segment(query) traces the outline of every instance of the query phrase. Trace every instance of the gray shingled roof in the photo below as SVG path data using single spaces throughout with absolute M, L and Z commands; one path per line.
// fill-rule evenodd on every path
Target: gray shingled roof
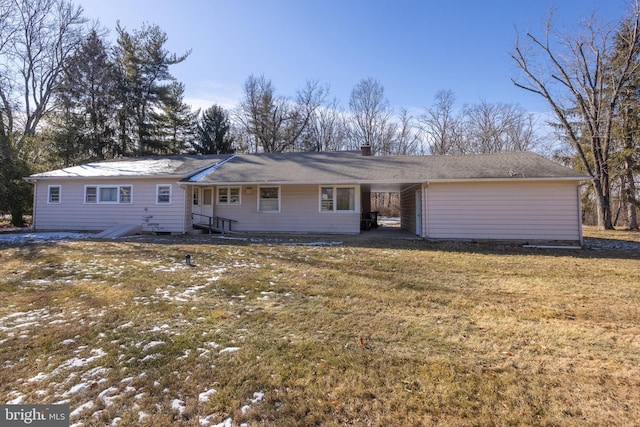
M 384 156 L 364 157 L 358 152 L 302 152 L 298 153 L 248 154 L 235 156 L 210 173 L 193 180 L 185 180 L 202 184 L 259 184 L 263 183 L 284 184 L 308 184 L 313 183 L 332 184 L 355 183 L 414 183 L 432 181 L 503 179 L 560 179 L 579 180 L 590 179 L 584 175 L 546 159 L 534 153 L 520 152 L 480 155 L 440 156 Z
M 187 182 L 204 185 L 227 184 L 245 184 L 249 185 L 270 184 L 404 184 L 441 181 L 501 179 L 555 179 L 582 180 L 590 178 L 533 153 L 519 152 L 479 155 L 443 156 L 382 156 L 364 157 L 358 152 L 300 152 L 291 153 L 142 157 L 91 163 L 32 175 L 27 179 L 54 178 L 171 177 Z

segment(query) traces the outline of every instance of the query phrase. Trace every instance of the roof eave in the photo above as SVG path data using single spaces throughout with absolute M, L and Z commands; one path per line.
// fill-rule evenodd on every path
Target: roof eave
M 576 182 L 591 180 L 594 178 L 585 176 L 586 177 L 513 177 L 491 178 L 467 178 L 445 179 L 427 179 L 426 182 L 431 183 L 454 183 L 461 182 L 459 183 L 468 182 L 518 182 L 529 181 L 533 182 L 538 181 L 578 181 Z
M 519 177 L 485 178 L 456 178 L 452 179 L 446 178 L 436 178 L 438 179 L 423 178 L 395 180 L 335 180 L 313 181 L 240 181 L 196 182 L 184 182 L 186 183 L 199 186 L 248 186 L 271 185 L 322 185 L 326 184 L 341 185 L 391 184 L 400 184 L 433 183 L 480 182 L 512 182 L 535 181 L 584 181 L 591 180 L 594 178 L 585 176 L 583 177 L 541 177 L 523 178 Z

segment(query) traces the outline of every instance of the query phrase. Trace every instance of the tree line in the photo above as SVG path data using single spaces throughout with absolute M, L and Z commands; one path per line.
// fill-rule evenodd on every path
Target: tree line
M 263 75 L 249 75 L 244 84 L 242 98 L 233 109 L 214 104 L 200 112 L 185 103 L 185 86 L 170 73 L 171 66 L 188 60 L 190 51 L 178 54 L 166 50 L 167 34 L 156 25 L 145 24 L 139 29 L 130 30 L 117 25 L 115 42 L 109 42 L 104 31 L 89 23 L 81 8 L 66 0 L 0 0 L 0 159 L 1 165 L 0 212 L 11 212 L 13 224 L 21 224 L 24 211 L 30 209 L 30 188 L 21 178 L 33 172 L 120 157 L 177 154 L 209 154 L 239 152 L 328 151 L 359 149 L 361 145 L 369 145 L 374 155 L 403 154 L 475 154 L 508 151 L 534 150 L 552 153 L 534 116 L 516 104 L 480 102 L 457 107 L 452 90 L 441 90 L 422 111 L 393 110 L 378 79 L 365 77 L 354 85 L 346 107 L 331 97 L 329 86 L 318 81 L 306 81 L 294 95 L 279 94 L 271 80 Z M 595 17 L 582 35 L 553 33 L 549 24 L 541 37 L 527 33 L 525 42 L 517 39 L 512 57 L 521 74 L 513 83 L 546 99 L 557 118 L 552 124 L 558 133 L 553 155 L 568 165 L 578 168 L 595 177 L 584 204 L 596 206 L 601 228 L 613 227 L 612 194 L 618 194 L 629 227 L 637 229 L 635 180 L 638 175 L 638 50 L 637 13 L 634 9 L 620 25 L 608 27 L 597 26 Z

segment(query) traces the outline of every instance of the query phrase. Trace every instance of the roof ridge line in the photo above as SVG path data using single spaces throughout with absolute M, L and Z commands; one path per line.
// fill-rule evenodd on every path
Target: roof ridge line
M 227 162 L 237 157 L 237 154 L 233 154 L 228 158 L 214 164 L 189 177 L 187 182 L 197 182 L 205 176 L 212 172 L 213 172 Z

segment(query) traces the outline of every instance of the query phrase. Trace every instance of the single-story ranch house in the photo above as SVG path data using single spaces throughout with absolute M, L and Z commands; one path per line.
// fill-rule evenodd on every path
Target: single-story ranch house
M 35 185 L 33 224 L 34 230 L 73 230 L 100 231 L 121 224 L 134 226 L 144 232 L 186 233 L 199 226 L 244 232 L 359 233 L 371 210 L 370 196 L 372 192 L 397 192 L 401 196 L 401 228 L 423 238 L 446 239 L 565 241 L 582 242 L 579 185 L 588 177 L 532 153 L 520 152 L 480 155 L 442 156 L 368 156 L 365 146 L 362 152 L 313 152 L 145 157 L 98 162 L 31 175 L 25 179 Z

